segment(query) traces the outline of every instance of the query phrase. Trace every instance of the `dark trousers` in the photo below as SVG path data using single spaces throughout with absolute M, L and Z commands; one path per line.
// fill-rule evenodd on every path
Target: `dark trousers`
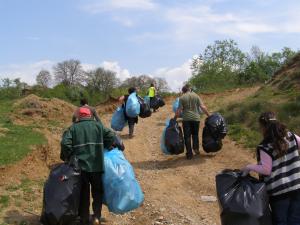
M 136 122 L 137 124 L 137 118 L 128 118 L 129 133 L 129 135 L 131 135 L 132 136 L 134 132 L 134 127 Z
M 193 152 L 192 149 L 193 149 L 195 153 L 199 153 L 199 132 L 200 122 L 198 121 L 183 121 L 183 127 L 184 137 L 186 149 L 187 152 L 186 153 L 187 157 L 189 157 L 193 156 Z M 192 141 L 193 143 L 190 142 Z
M 300 225 L 300 191 L 298 191 L 291 194 L 290 194 L 283 198 L 277 199 L 275 200 L 271 199 L 270 203 L 272 211 L 272 224 L 275 225 Z
M 103 198 L 102 173 L 98 172 L 88 172 L 82 171 L 81 174 L 81 179 L 82 183 L 80 200 L 79 213 L 79 214 L 82 224 L 88 224 L 90 213 L 89 214 L 90 200 L 90 187 L 91 185 L 91 189 L 93 200 L 92 206 L 94 214 L 95 217 L 100 219 L 101 218 L 101 214 Z

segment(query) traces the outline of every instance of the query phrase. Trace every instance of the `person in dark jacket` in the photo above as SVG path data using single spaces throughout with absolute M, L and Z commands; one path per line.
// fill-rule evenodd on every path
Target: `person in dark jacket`
M 102 174 L 104 171 L 104 154 L 103 152 L 104 148 L 109 149 L 113 146 L 114 143 L 115 133 L 103 126 L 102 123 L 94 120 L 90 109 L 83 107 L 78 110 L 79 120 L 70 127 L 63 135 L 61 143 L 61 160 L 68 161 L 73 154 L 77 157 L 81 171 L 82 187 L 81 192 L 79 214 L 81 225 L 88 225 L 89 223 L 90 190 L 90 184 L 93 200 L 92 204 L 94 215 L 93 224 L 100 224 L 102 205 L 103 192 L 102 181 Z
M 119 99 L 119 100 L 122 104 L 122 106 L 125 110 L 124 111 L 126 120 L 127 118 L 129 129 L 129 137 L 132 138 L 133 136 L 135 123 L 136 125 L 138 122 L 138 116 L 136 117 L 129 117 L 126 113 L 126 105 L 129 95 L 130 95 L 137 92 L 137 88 L 133 87 L 132 87 L 128 89 L 128 95 L 121 96 Z
M 86 98 L 82 98 L 80 101 L 80 107 L 75 111 L 73 115 L 72 120 L 73 123 L 79 120 L 79 112 L 80 108 L 87 108 L 91 111 L 92 115 L 92 119 L 93 117 L 96 121 L 100 121 L 100 118 L 99 118 L 95 109 L 95 108 L 92 107 L 88 105 L 88 100 Z

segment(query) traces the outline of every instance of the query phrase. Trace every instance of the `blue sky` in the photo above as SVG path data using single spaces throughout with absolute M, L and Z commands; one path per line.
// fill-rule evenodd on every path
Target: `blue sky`
M 190 75 L 189 64 L 193 55 L 202 52 L 206 46 L 218 39 L 232 38 L 238 42 L 241 49 L 247 51 L 254 45 L 258 45 L 262 49 L 269 52 L 281 50 L 285 45 L 298 51 L 300 44 L 300 0 L 276 0 L 160 0 L 27 0 L 0 0 L 0 78 L 7 77 L 21 77 L 25 82 L 34 83 L 37 72 L 42 68 L 51 70 L 54 64 L 60 61 L 72 58 L 79 59 L 87 70 L 99 66 L 116 71 L 121 79 L 143 73 L 166 78 L 172 87 L 176 90 Z

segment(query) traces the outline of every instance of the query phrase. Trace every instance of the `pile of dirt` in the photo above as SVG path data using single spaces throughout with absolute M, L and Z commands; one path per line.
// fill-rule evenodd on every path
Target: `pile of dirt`
M 274 74 L 274 77 L 270 83 L 270 85 L 281 90 L 285 90 L 293 88 L 297 88 L 297 90 L 300 90 L 300 53 L 299 53 L 287 63 Z
M 16 102 L 14 105 L 15 122 L 17 123 L 26 124 L 31 123 L 34 121 L 35 123 L 40 122 L 59 121 L 63 122 L 70 121 L 73 113 L 75 109 L 75 106 L 62 100 L 55 98 L 51 99 L 41 98 L 32 94 Z

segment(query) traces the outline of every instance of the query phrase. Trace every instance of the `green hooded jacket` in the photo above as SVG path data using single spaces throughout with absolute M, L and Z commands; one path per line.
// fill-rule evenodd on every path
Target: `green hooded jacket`
M 112 145 L 114 141 L 115 133 L 109 129 L 104 127 L 102 123 L 95 121 L 92 119 L 82 119 L 74 124 L 64 132 L 61 143 L 61 153 L 60 158 L 64 161 L 68 161 L 73 154 L 78 158 L 80 168 L 84 171 L 89 172 L 104 172 L 104 158 L 103 154 L 104 148 L 109 149 Z

